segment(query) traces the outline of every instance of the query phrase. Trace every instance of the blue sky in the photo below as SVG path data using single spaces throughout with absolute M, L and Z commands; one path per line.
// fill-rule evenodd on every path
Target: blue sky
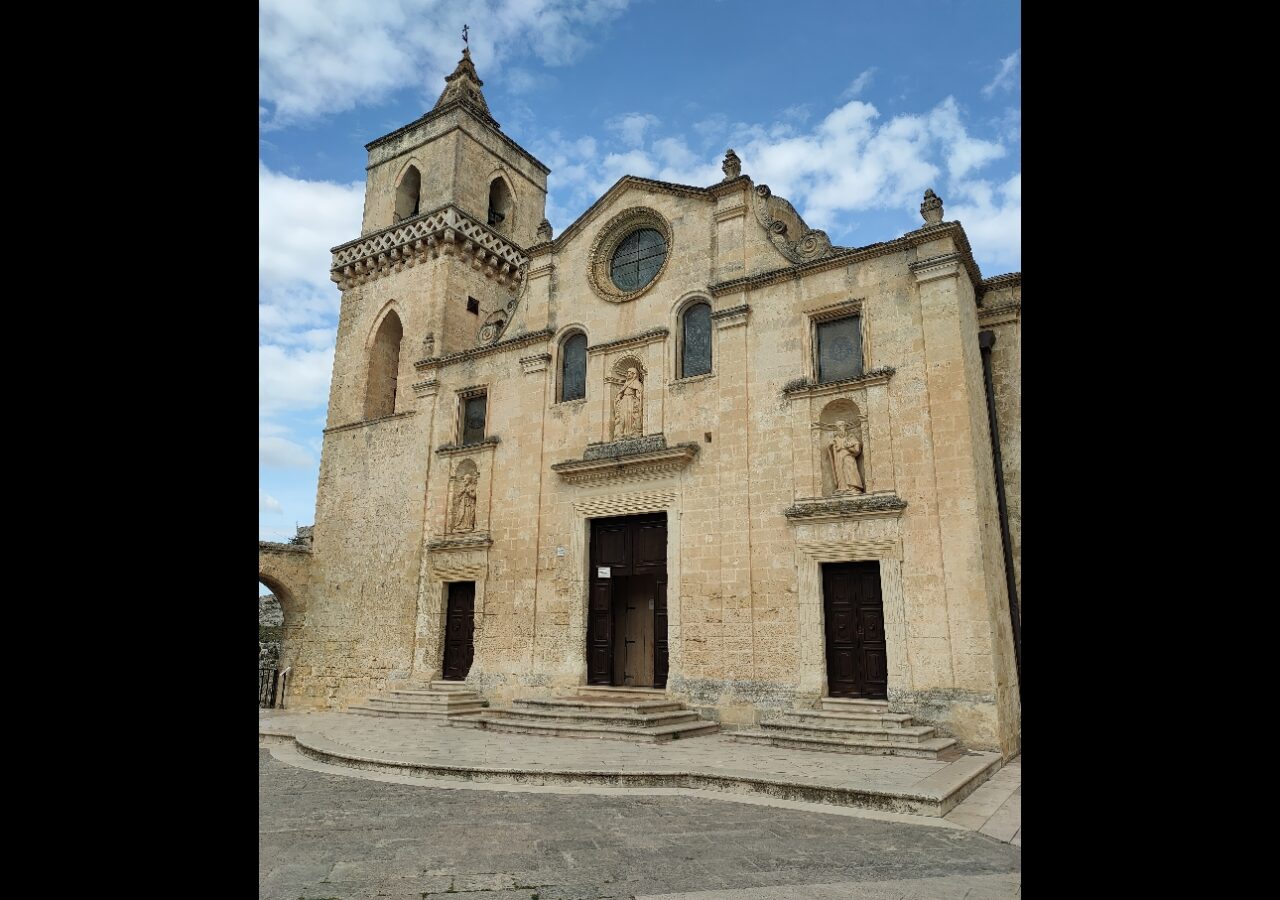
M 491 112 L 509 135 L 550 167 L 547 213 L 557 235 L 624 173 L 705 186 L 720 180 L 723 151 L 733 146 L 747 175 L 794 203 L 811 227 L 825 230 L 838 246 L 859 246 L 892 238 L 921 224 L 918 208 L 925 187 L 933 187 L 945 202 L 945 219 L 962 221 L 985 277 L 1021 269 L 1020 3 L 1003 0 L 787 0 L 377 0 L 264 0 L 260 6 L 259 52 L 260 328 L 259 335 L 260 539 L 283 540 L 312 519 L 340 294 L 328 279 L 329 247 L 359 236 L 367 143 L 430 110 L 460 56 L 462 24 L 469 24 L 472 53 Z

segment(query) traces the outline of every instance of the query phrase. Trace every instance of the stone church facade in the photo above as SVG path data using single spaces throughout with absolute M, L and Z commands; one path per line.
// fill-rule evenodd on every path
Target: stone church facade
M 927 193 L 921 229 L 862 248 L 836 247 L 727 153 L 721 183 L 696 187 L 625 176 L 557 237 L 543 217 L 549 169 L 505 134 L 491 116 L 466 52 L 435 107 L 421 118 L 371 143 L 361 236 L 333 249 L 332 278 L 343 293 L 313 532 L 309 544 L 260 544 L 260 578 L 281 600 L 285 615 L 281 666 L 290 668 L 289 707 L 341 707 L 398 684 L 461 679 L 493 702 L 570 692 L 585 683 L 660 687 L 728 728 L 755 723 L 768 711 L 811 708 L 824 696 L 879 697 L 969 746 L 1013 753 L 1021 747 L 1018 645 L 1020 576 L 1020 273 L 983 279 L 960 223 L 943 221 L 942 200 Z

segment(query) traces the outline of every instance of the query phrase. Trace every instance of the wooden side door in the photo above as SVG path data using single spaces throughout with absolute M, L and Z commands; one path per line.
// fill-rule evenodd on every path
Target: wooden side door
M 474 608 L 475 582 L 449 582 L 447 602 L 443 675 L 444 680 L 465 680 L 473 661 Z
M 608 520 L 594 520 L 591 534 L 587 637 L 588 683 L 609 685 L 614 681 L 613 622 L 614 579 L 628 574 L 631 551 L 631 535 L 629 527 L 624 523 Z
M 887 666 L 883 611 L 878 562 L 873 562 L 823 564 L 823 594 L 829 695 L 887 699 Z

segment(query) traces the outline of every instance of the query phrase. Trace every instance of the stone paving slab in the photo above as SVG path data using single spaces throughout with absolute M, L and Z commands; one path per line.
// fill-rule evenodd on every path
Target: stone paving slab
M 532 784 L 576 783 L 603 786 L 675 787 L 755 793 L 786 799 L 866 807 L 891 812 L 938 816 L 949 813 L 999 766 L 999 754 L 971 752 L 954 761 L 793 750 L 737 743 L 720 734 L 656 745 L 492 733 L 423 722 L 359 717 L 329 712 L 292 713 L 266 710 L 260 717 L 260 739 L 295 739 L 299 751 L 317 761 L 386 773 Z
M 906 879 L 876 882 L 844 882 L 726 890 L 716 890 L 679 893 L 636 895 L 635 900 L 848 900 L 853 897 L 862 900 L 1003 900 L 1020 897 L 1020 874 L 957 876 L 938 878 Z

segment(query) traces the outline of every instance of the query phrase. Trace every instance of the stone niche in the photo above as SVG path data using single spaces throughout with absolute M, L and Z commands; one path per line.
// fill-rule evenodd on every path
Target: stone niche
M 811 428 L 811 442 L 816 471 L 820 474 L 820 495 L 825 497 L 840 494 L 860 495 L 866 493 L 865 432 L 866 417 L 852 400 L 841 398 L 828 402 L 820 412 L 818 420 Z

